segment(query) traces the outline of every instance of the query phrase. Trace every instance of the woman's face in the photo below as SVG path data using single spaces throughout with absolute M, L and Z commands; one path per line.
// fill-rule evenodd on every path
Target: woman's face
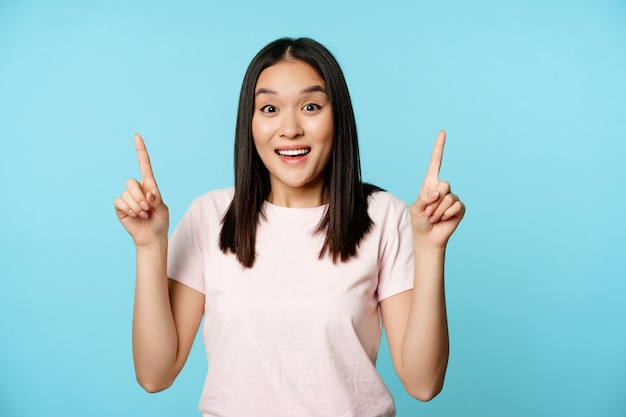
M 333 122 L 331 105 L 326 90 L 326 83 L 312 67 L 301 60 L 282 61 L 263 70 L 257 80 L 255 92 L 255 108 L 252 120 L 252 133 L 258 154 L 269 172 L 271 188 L 270 201 L 277 205 L 292 206 L 315 206 L 323 203 L 324 175 L 325 168 L 329 161 L 333 144 Z

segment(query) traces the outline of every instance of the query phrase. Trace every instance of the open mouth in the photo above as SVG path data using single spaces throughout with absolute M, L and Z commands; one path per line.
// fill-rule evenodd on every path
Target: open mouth
M 311 152 L 311 148 L 302 148 L 304 149 L 299 149 L 279 150 L 275 150 L 275 153 L 280 156 L 293 157 L 297 157 L 305 155 Z

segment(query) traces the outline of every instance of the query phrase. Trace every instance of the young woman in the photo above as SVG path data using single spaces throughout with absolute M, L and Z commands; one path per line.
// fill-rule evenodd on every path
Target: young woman
M 199 407 L 204 416 L 394 416 L 393 400 L 374 367 L 384 324 L 394 366 L 408 393 L 425 402 L 437 395 L 442 388 L 448 360 L 448 335 L 444 289 L 444 259 L 447 242 L 466 210 L 447 182 L 437 179 L 446 135 L 442 130 L 437 137 L 430 164 L 418 198 L 410 207 L 386 192 L 361 182 L 356 126 L 348 90 L 341 69 L 329 50 L 309 38 L 276 40 L 260 51 L 250 64 L 243 81 L 236 127 L 234 188 L 212 191 L 195 200 L 168 241 L 169 215 L 158 189 L 142 137 L 135 135 L 142 182 L 131 179 L 114 207 L 120 220 L 135 242 L 137 260 L 135 306 L 133 320 L 133 350 L 137 380 L 149 393 L 170 387 L 185 362 L 204 314 L 203 333 L 209 369 Z

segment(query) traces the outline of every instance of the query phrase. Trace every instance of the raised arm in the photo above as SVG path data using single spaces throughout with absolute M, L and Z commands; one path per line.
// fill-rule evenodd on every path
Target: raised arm
M 436 139 L 427 173 L 418 197 L 411 207 L 414 251 L 414 287 L 412 291 L 408 291 L 381 301 L 381 311 L 395 369 L 409 394 L 422 401 L 427 401 L 435 397 L 442 389 L 447 366 L 449 351 L 449 343 L 444 284 L 444 268 L 446 244 L 465 214 L 465 207 L 456 195 L 451 192 L 450 183 L 438 179 L 445 142 L 445 131 L 441 131 Z
M 136 249 L 136 284 L 132 331 L 133 349 L 136 377 L 141 386 L 149 392 L 158 392 L 170 386 L 182 368 L 188 356 L 203 313 L 204 295 L 181 284 L 167 279 L 167 263 L 169 212 L 161 197 L 152 169 L 149 157 L 141 135 L 135 134 L 135 144 L 141 175 L 141 182 L 130 178 L 126 183 L 126 190 L 114 202 L 117 216 L 124 227 L 133 239 Z

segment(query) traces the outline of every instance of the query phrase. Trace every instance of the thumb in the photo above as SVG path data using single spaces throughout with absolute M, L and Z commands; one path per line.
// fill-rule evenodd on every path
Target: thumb
M 158 214 L 168 210 L 164 203 L 162 197 L 158 188 L 155 183 L 153 186 L 148 188 L 146 195 L 146 199 L 151 208 Z

